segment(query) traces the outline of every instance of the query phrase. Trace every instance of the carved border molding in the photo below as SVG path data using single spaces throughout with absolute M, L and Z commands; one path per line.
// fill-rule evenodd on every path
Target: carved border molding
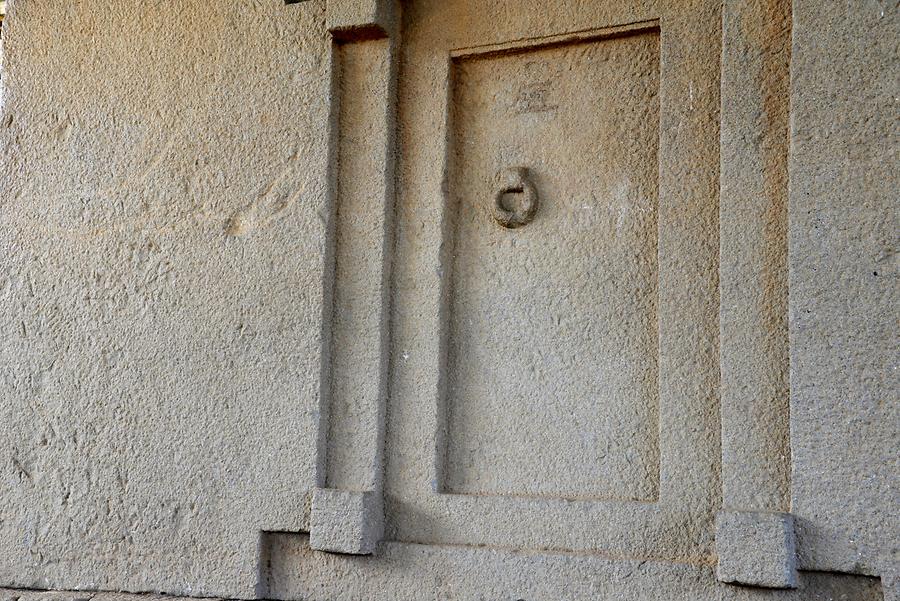
M 777 588 L 798 587 L 794 524 L 790 513 L 791 463 L 790 443 L 787 242 L 787 220 L 791 3 L 787 0 L 773 0 L 768 11 L 746 3 L 723 3 L 720 138 L 720 341 L 723 511 L 718 514 L 716 536 L 719 581 Z
M 317 487 L 312 496 L 310 523 L 310 546 L 316 550 L 350 554 L 371 554 L 385 529 L 382 496 L 383 470 L 384 414 L 387 395 L 391 264 L 394 199 L 394 155 L 396 55 L 395 46 L 399 7 L 391 0 L 327 1 L 326 22 L 332 36 L 331 59 L 332 64 L 329 185 L 331 209 L 327 219 L 328 248 L 325 277 Z
M 399 3 L 387 0 L 327 0 L 326 23 L 332 38 L 330 213 L 327 225 L 331 255 L 328 259 L 323 322 L 323 355 L 318 488 L 313 492 L 309 541 L 313 549 L 352 554 L 370 554 L 384 533 L 383 478 L 384 415 L 387 396 L 392 232 L 393 228 L 397 45 L 399 34 Z M 729 298 L 747 298 L 739 288 L 759 266 L 739 259 L 759 251 L 760 244 L 730 231 L 747 199 L 734 193 L 744 182 L 779 174 L 784 166 L 777 146 L 745 147 L 727 135 L 736 129 L 760 126 L 733 105 L 746 108 L 754 103 L 734 103 L 729 98 L 754 93 L 760 103 L 765 100 L 738 65 L 730 65 L 728 57 L 757 42 L 731 28 L 741 9 L 732 7 L 723 11 L 722 136 L 722 174 L 720 186 L 720 333 L 722 344 L 722 463 L 723 511 L 718 518 L 716 538 L 720 548 L 719 578 L 724 581 L 787 587 L 797 586 L 792 524 L 785 501 L 789 496 L 789 452 L 779 456 L 778 449 L 789 449 L 787 398 L 779 394 L 753 396 L 756 392 L 786 385 L 786 364 L 780 353 L 787 348 L 786 329 L 773 350 L 759 334 L 769 326 L 765 315 L 752 311 L 750 320 L 735 320 L 728 314 Z M 745 411 L 770 413 L 780 428 L 741 428 Z M 760 556 L 731 558 L 724 551 L 735 541 L 754 542 Z M 761 370 L 748 381 L 740 368 L 747 347 L 758 357 Z M 348 267 L 367 258 L 353 250 L 362 247 L 380 249 L 380 261 L 365 265 L 363 273 Z M 780 211 L 774 223 L 759 224 L 778 237 L 776 251 L 780 252 L 786 212 Z M 773 277 L 782 284 L 774 293 L 785 291 L 784 261 L 775 261 Z M 373 214 L 377 222 L 362 230 L 354 227 L 354 217 Z M 374 164 L 358 165 L 353 159 L 361 155 L 376 156 Z M 767 457 L 760 467 L 746 467 L 751 458 Z M 731 165 L 750 166 L 750 172 L 729 171 Z M 751 565 L 760 562 L 767 566 L 754 572 Z M 752 172 L 754 164 L 769 171 Z

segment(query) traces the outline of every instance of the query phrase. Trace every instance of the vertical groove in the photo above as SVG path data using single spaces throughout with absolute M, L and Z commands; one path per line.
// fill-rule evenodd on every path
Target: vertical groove
M 337 97 L 335 174 L 334 247 L 334 276 L 330 358 L 331 368 L 326 450 L 325 483 L 327 487 L 357 491 L 373 490 L 380 486 L 381 451 L 386 384 L 388 323 L 387 318 L 391 214 L 391 157 L 388 151 L 390 134 L 391 48 L 388 38 L 339 43 L 335 47 L 336 61 L 339 65 L 335 91 Z

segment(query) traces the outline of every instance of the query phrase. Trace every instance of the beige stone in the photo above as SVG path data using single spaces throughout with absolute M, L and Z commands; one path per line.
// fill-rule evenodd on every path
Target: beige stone
M 652 29 L 613 39 L 599 38 L 558 46 L 530 48 L 499 55 L 475 53 L 458 57 L 451 67 L 450 172 L 447 218 L 453 225 L 453 256 L 450 261 L 447 386 L 448 437 L 444 488 L 452 493 L 655 500 L 659 490 L 658 259 L 659 34 Z M 491 218 L 492 196 L 508 185 L 493 176 L 517 165 L 528 166 L 513 179 L 531 178 L 537 199 L 534 220 L 512 230 Z
M 398 2 L 394 0 L 326 0 L 327 10 L 327 25 L 330 31 L 339 38 L 357 38 L 380 37 L 394 33 L 397 28 L 399 20 L 399 9 Z
M 326 203 L 329 71 L 323 4 L 264 2 L 237 7 L 231 2 L 186 2 L 171 10 L 153 10 L 136 0 L 81 4 L 16 0 L 3 23 L 3 101 L 0 132 L 0 425 L 5 441 L 0 450 L 0 583 L 19 587 L 153 591 L 195 595 L 253 596 L 258 581 L 258 547 L 261 530 L 296 531 L 304 526 L 307 493 L 315 487 Z
M 748 512 L 725 511 L 718 514 L 716 529 L 717 576 L 720 581 L 770 588 L 797 588 L 798 584 L 794 523 L 790 514 L 758 511 Z
M 539 599 L 641 601 L 649 600 L 682 601 L 880 601 L 882 592 L 877 579 L 822 573 L 801 574 L 798 590 L 775 590 L 716 583 L 715 567 L 606 557 L 592 554 L 566 554 L 518 552 L 506 549 L 462 548 L 386 543 L 377 557 L 365 558 L 311 552 L 302 537 L 279 537 L 276 541 L 269 588 L 263 589 L 266 598 L 292 599 L 301 594 L 313 601 L 351 600 L 384 601 L 407 599 L 433 601 L 483 599 Z
M 900 538 L 896 489 L 900 431 L 900 388 L 897 384 L 897 325 L 900 318 L 900 287 L 898 281 L 897 143 L 900 132 L 896 100 L 900 69 L 895 41 L 900 37 L 900 7 L 877 3 L 866 7 L 794 1 L 791 97 L 790 226 L 791 436 L 792 482 L 791 511 L 795 518 L 801 568 L 871 574 L 897 571 L 897 542 Z
M 389 601 L 504 599 L 744 601 L 897 599 L 897 459 L 896 108 L 898 8 L 890 4 L 691 0 L 427 0 L 191 1 L 152 9 L 137 0 L 92 3 L 10 0 L 4 23 L 0 100 L 0 587 L 0 601 L 158 601 L 167 596 Z
M 723 4 L 722 95 L 720 121 L 720 336 L 723 506 L 730 510 L 783 512 L 790 510 L 790 423 L 788 373 L 787 265 L 789 101 L 791 18 L 790 1 L 770 0 L 759 2 L 727 2 Z
M 357 555 L 367 555 L 373 552 L 383 533 L 383 510 L 380 494 L 373 492 L 351 492 L 338 490 L 320 489 L 314 492 L 312 500 L 312 510 L 310 528 L 310 545 L 314 550 Z
M 393 364 L 386 444 L 386 539 L 408 542 L 559 550 L 701 562 L 713 555 L 714 519 L 720 496 L 715 341 L 717 327 L 717 147 L 719 11 L 716 3 L 562 3 L 550 11 L 534 2 L 481 5 L 422 1 L 405 4 L 399 102 L 399 180 L 392 330 Z M 529 168 L 541 202 L 533 222 L 512 231 L 498 226 L 490 213 L 495 173 L 512 165 Z

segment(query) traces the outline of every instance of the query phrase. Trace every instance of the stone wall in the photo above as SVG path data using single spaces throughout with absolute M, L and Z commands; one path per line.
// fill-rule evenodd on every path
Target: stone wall
M 0 573 L 5 584 L 28 587 L 145 590 L 247 596 L 256 587 L 259 531 L 303 529 L 305 493 L 314 486 L 327 162 L 329 67 L 323 5 L 285 6 L 278 2 L 188 2 L 157 11 L 140 1 L 100 3 L 14 1 L 4 24 L 4 111 L 0 124 L 4 160 L 0 166 L 1 343 L 0 420 L 4 429 Z
M 12 0 L 3 27 L 0 195 L 0 573 L 1 599 L 120 599 L 104 591 L 237 598 L 324 599 L 685 599 L 897 599 L 897 341 L 896 84 L 900 15 L 893 3 L 646 1 L 431 0 L 187 1 L 152 8 L 137 0 L 104 2 Z

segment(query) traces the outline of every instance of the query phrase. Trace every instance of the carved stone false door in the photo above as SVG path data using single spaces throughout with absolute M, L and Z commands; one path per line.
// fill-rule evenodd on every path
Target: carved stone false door
M 398 103 L 399 156 L 392 313 L 391 372 L 386 434 L 385 539 L 411 542 L 601 552 L 622 556 L 711 563 L 714 556 L 714 519 L 721 502 L 718 389 L 718 132 L 720 33 L 720 2 L 580 2 L 418 0 L 404 3 Z

